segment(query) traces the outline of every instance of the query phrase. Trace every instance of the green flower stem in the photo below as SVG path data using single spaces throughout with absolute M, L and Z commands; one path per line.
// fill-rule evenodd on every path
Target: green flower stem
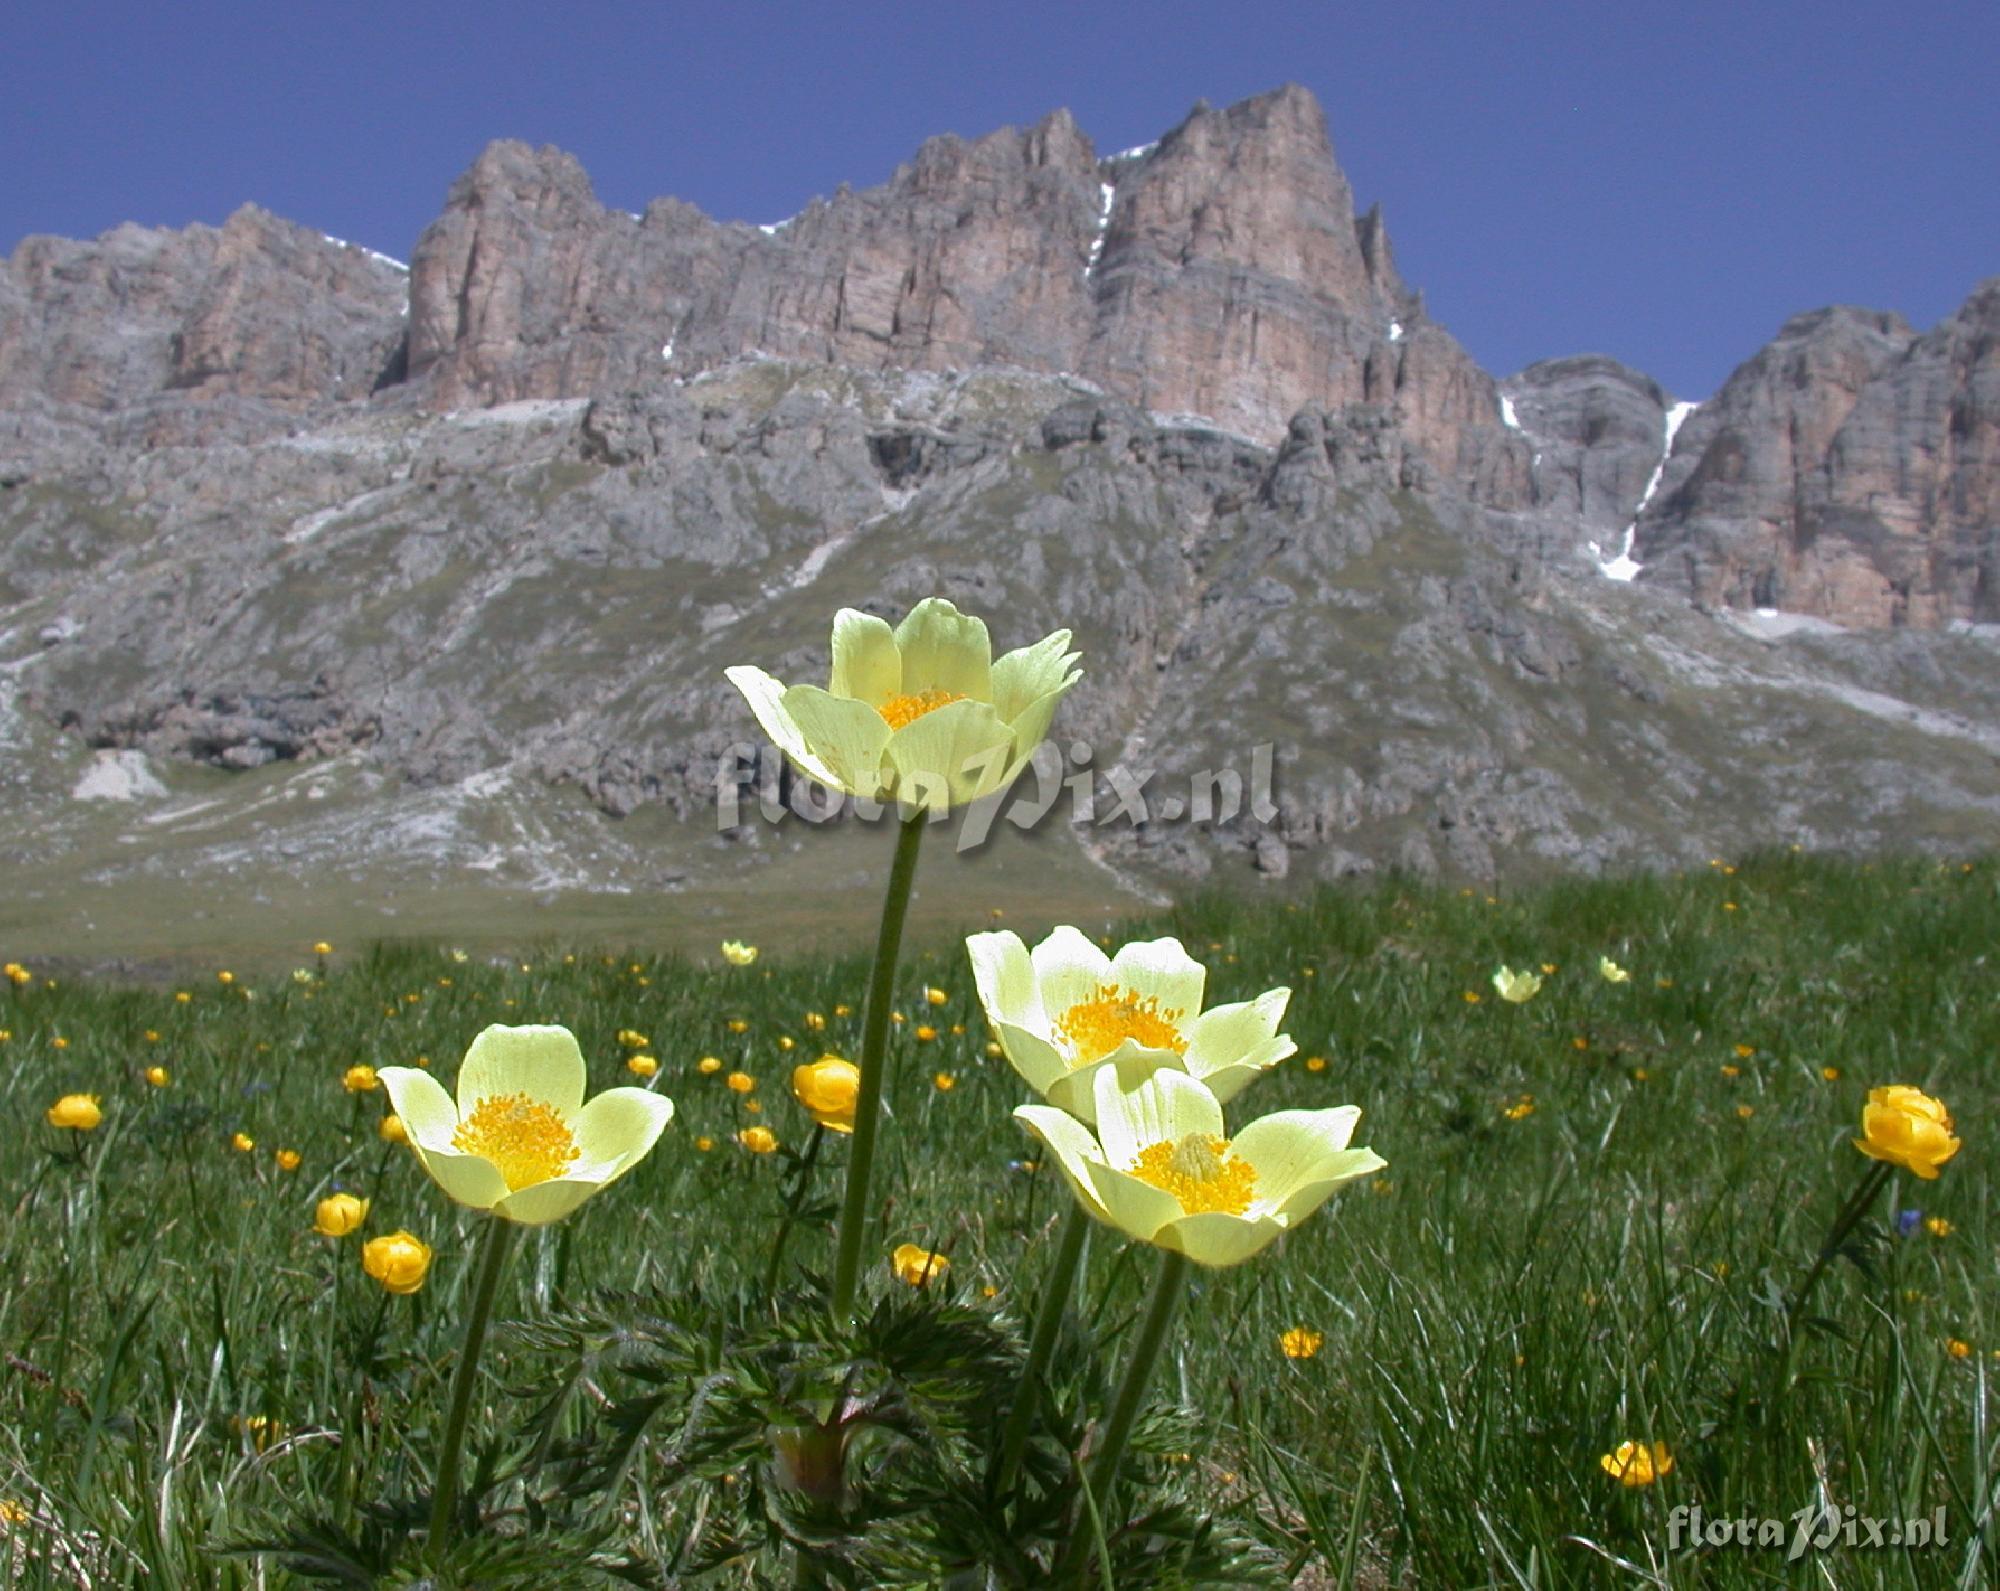
M 1180 1254 L 1163 1250 L 1157 1276 L 1098 1450 L 1088 1469 L 1088 1486 L 1110 1528 L 1112 1495 L 1127 1439 L 1143 1403 L 1158 1354 L 1179 1299 L 1189 1262 Z M 1093 1537 L 1089 1509 L 1081 1509 L 1064 1559 L 1081 1567 L 1087 1560 Z
M 859 1088 L 832 1290 L 832 1307 L 837 1318 L 850 1315 L 859 1278 L 862 1242 L 870 1210 L 868 1197 L 883 1086 L 884 1061 L 896 965 L 927 813 L 919 808 L 902 820 L 881 918 L 865 1017 Z
M 796 1178 L 775 1238 L 764 1281 L 765 1295 L 774 1294 L 781 1276 L 783 1258 L 788 1241 L 811 1183 L 813 1171 L 826 1133 L 824 1125 L 816 1124 L 806 1150 L 796 1170 Z
M 1073 1201 L 1060 1229 L 1055 1259 L 1045 1280 L 1034 1323 L 1028 1357 L 1015 1400 L 1010 1410 L 989 1489 L 994 1497 L 1004 1497 L 1013 1485 L 1023 1457 L 1033 1415 L 1041 1400 L 1043 1382 L 1071 1293 L 1090 1219 L 1080 1202 Z
M 514 1224 L 502 1218 L 489 1216 L 482 1240 L 477 1277 L 452 1391 L 432 1500 L 429 1530 L 430 1545 L 437 1548 L 448 1540 L 455 1510 L 461 1455 L 480 1356 L 501 1273 L 512 1244 Z
M 1874 1162 L 1869 1168 L 1847 1202 L 1836 1216 L 1810 1270 L 1788 1305 L 1784 1319 L 1784 1356 L 1780 1374 L 1780 1386 L 1782 1390 L 1790 1364 L 1798 1319 L 1824 1271 L 1847 1238 L 1872 1205 L 1894 1169 L 1888 1162 Z

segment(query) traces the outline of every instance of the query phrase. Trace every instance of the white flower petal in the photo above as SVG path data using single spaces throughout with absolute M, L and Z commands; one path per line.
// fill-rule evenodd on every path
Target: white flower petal
M 1182 1071 L 1162 1068 L 1147 1075 L 1111 1066 L 1099 1069 L 1094 1084 L 1098 1137 L 1108 1164 L 1123 1170 L 1134 1165 L 1143 1149 L 1162 1142 L 1175 1144 L 1190 1134 L 1224 1137 L 1221 1108 L 1208 1088 Z
M 587 1079 L 584 1058 L 572 1033 L 562 1026 L 508 1026 L 495 1024 L 482 1031 L 469 1047 L 457 1077 L 457 1099 L 460 1118 L 469 1115 L 484 1098 L 522 1094 L 548 1105 L 566 1120 L 581 1103 Z
M 651 1150 L 675 1110 L 669 1097 L 643 1088 L 620 1087 L 607 1090 L 590 1099 L 570 1120 L 568 1124 L 580 1152 L 573 1168 L 577 1176 L 603 1173 L 601 1180 L 611 1180 Z
M 1045 1023 L 1033 962 L 1020 936 L 1010 930 L 985 932 L 968 936 L 964 944 L 973 969 L 977 994 L 989 1022 L 1007 1022 L 1040 1029 Z
M 991 700 L 1001 719 L 1015 725 L 1031 705 L 1057 699 L 1081 677 L 1072 669 L 1077 655 L 1068 651 L 1072 633 L 1066 629 L 1055 632 L 1033 645 L 1013 650 L 993 662 L 991 669 Z
M 481 1156 L 427 1146 L 412 1138 L 411 1147 L 426 1171 L 455 1202 L 476 1209 L 487 1209 L 509 1194 L 506 1179 L 497 1166 Z
M 1315 1178 L 1292 1189 L 1278 1207 L 1269 1213 L 1289 1228 L 1297 1225 L 1315 1210 L 1338 1188 L 1358 1178 L 1384 1168 L 1387 1162 L 1366 1147 L 1344 1151 L 1319 1167 Z
M 1111 978 L 1141 997 L 1155 997 L 1162 1012 L 1179 1012 L 1176 1022 L 1185 1030 L 1201 1010 L 1207 970 L 1190 956 L 1177 938 L 1168 937 L 1150 941 L 1129 943 L 1121 947 L 1111 961 Z
M 1068 1069 L 1066 1058 L 1035 1032 L 1011 1023 L 999 1023 L 996 1029 L 1003 1053 L 1028 1085 L 1055 1103 L 1050 1094 L 1051 1089 L 1072 1076 Z M 1080 1112 L 1071 1111 L 1083 1119 L 1091 1119 Z
M 901 691 L 902 664 L 892 628 L 883 620 L 855 609 L 843 608 L 836 614 L 832 636 L 832 665 L 828 693 L 877 707 Z
M 1231 1142 L 1234 1154 L 1251 1165 L 1256 1173 L 1255 1199 L 1258 1208 L 1276 1209 L 1293 1190 L 1328 1174 L 1324 1168 L 1335 1164 L 1347 1148 L 1361 1113 L 1358 1107 L 1350 1105 L 1335 1108 L 1282 1110 L 1247 1123 Z
M 937 812 L 962 806 L 997 789 L 1011 762 L 1012 732 L 985 702 L 967 699 L 929 711 L 892 733 L 885 752 L 896 773 L 896 795 L 899 802 Z
M 786 686 L 762 669 L 740 665 L 725 669 L 725 676 L 744 696 L 760 727 L 794 765 L 810 777 L 838 787 L 839 782 L 830 768 L 813 753 L 801 731 L 784 704 Z
M 1287 988 L 1269 990 L 1250 1001 L 1219 1005 L 1205 1011 L 1186 1028 L 1188 1069 L 1196 1076 L 1203 1076 L 1227 1064 L 1239 1063 L 1273 1039 L 1283 1019 L 1290 992 Z M 1284 1057 L 1279 1055 L 1266 1065 Z M 1293 1046 L 1283 1052 L 1290 1055 Z
M 1182 1216 L 1182 1207 L 1174 1195 L 1099 1161 L 1091 1161 L 1088 1167 L 1094 1189 L 1109 1222 L 1133 1237 L 1150 1243 L 1165 1224 Z
M 379 1069 L 377 1076 L 389 1098 L 391 1109 L 402 1120 L 407 1137 L 414 1143 L 448 1149 L 459 1120 L 458 1109 L 452 1098 L 430 1073 L 416 1068 L 391 1066 Z
M 1055 928 L 1031 953 L 1044 1012 L 1051 1025 L 1072 1007 L 1091 999 L 1110 979 L 1110 961 L 1106 954 L 1077 928 L 1066 925 Z
M 817 687 L 800 685 L 786 690 L 782 704 L 805 740 L 822 772 L 812 775 L 840 790 L 869 799 L 878 794 L 883 782 L 883 751 L 891 739 L 889 726 L 871 705 L 827 693 Z
M 935 689 L 959 695 L 987 704 L 991 701 L 991 642 L 983 620 L 960 613 L 950 601 L 932 597 L 917 604 L 895 630 L 895 640 L 901 656 L 901 692 L 911 695 Z
M 1086 1210 L 1101 1221 L 1109 1217 L 1097 1194 L 1089 1170 L 1089 1165 L 1101 1155 L 1101 1150 L 1088 1131 L 1066 1112 L 1046 1105 L 1023 1105 L 1015 1109 L 1014 1116 L 1055 1155 L 1058 1168 Z
M 493 1205 L 493 1215 L 527 1226 L 547 1225 L 570 1214 L 601 1189 L 603 1182 L 581 1177 L 561 1177 L 530 1185 L 507 1195 Z
M 1277 1221 L 1267 1218 L 1248 1218 L 1221 1212 L 1205 1212 L 1183 1216 L 1166 1224 L 1153 1240 L 1162 1247 L 1183 1254 L 1193 1263 L 1218 1268 L 1244 1263 L 1270 1244 L 1286 1229 Z

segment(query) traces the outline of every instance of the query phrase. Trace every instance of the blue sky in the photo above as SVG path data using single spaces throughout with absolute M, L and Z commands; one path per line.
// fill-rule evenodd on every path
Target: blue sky
M 1594 349 L 1628 360 L 1684 396 L 1705 396 L 1793 312 L 1835 301 L 1897 309 L 1927 327 L 2000 267 L 2000 5 L 1954 3 L 1512 4 L 1048 4 L 554 4 L 204 3 L 143 7 L 103 0 L 11 0 L 0 22 L 0 250 L 37 231 L 89 237 L 119 222 L 218 222 L 243 200 L 405 259 L 454 178 L 495 136 L 558 144 L 581 158 L 605 204 L 632 209 L 670 193 L 723 218 L 775 221 L 839 185 L 879 183 L 931 133 L 977 134 L 1067 105 L 1105 153 L 1155 138 L 1200 98 L 1224 104 L 1293 79 L 1318 94 L 1360 205 L 1382 201 L 1404 275 L 1484 365 L 1501 375 L 1539 358 Z

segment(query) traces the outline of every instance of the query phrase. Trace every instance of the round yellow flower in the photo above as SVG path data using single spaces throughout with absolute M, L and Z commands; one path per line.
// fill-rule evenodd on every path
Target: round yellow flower
M 1310 1359 L 1319 1353 L 1324 1343 L 1324 1333 L 1304 1326 L 1297 1326 L 1284 1332 L 1279 1339 L 1279 1346 L 1286 1357 L 1293 1359 Z
M 830 686 L 785 685 L 758 667 L 732 666 L 724 676 L 742 692 L 760 726 L 799 771 L 833 789 L 864 798 L 892 798 L 906 806 L 941 812 L 1006 789 L 1046 735 L 1058 702 L 1078 679 L 1066 629 L 995 660 L 985 624 L 938 597 L 920 602 L 897 627 L 854 609 L 842 609 L 834 621 Z
M 433 1258 L 431 1247 L 405 1230 L 369 1240 L 362 1248 L 361 1262 L 366 1273 L 380 1283 L 390 1294 L 405 1295 L 415 1294 L 422 1286 Z
M 761 1125 L 754 1125 L 740 1131 L 736 1136 L 738 1141 L 745 1149 L 760 1155 L 772 1153 L 778 1148 L 778 1140 L 771 1130 Z
M 103 1119 L 98 1096 L 85 1094 L 70 1094 L 60 1098 L 47 1110 L 46 1119 L 50 1126 L 78 1131 L 90 1131 L 98 1127 Z
M 316 1205 L 314 1223 L 316 1231 L 328 1238 L 339 1238 L 349 1235 L 362 1225 L 370 1207 L 370 1200 L 340 1191 L 322 1199 Z
M 1941 1166 L 1959 1151 L 1960 1141 L 1954 1132 L 1953 1122 L 1942 1102 L 1908 1085 L 1891 1085 L 1872 1089 L 1862 1113 L 1862 1137 L 1854 1140 L 1855 1147 L 1871 1158 L 1904 1167 L 1925 1181 L 1938 1178 Z
M 409 1142 L 407 1131 L 401 1117 L 393 1112 L 384 1116 L 378 1127 L 378 1136 L 382 1141 L 392 1143 L 405 1143 Z
M 1674 1467 L 1674 1460 L 1665 1442 L 1655 1442 L 1649 1445 L 1626 1439 L 1611 1453 L 1600 1456 L 1600 1466 L 1608 1474 L 1620 1480 L 1623 1485 L 1634 1488 L 1646 1486 L 1670 1473 Z
M 286 1172 L 295 1172 L 303 1161 L 300 1153 L 294 1149 L 286 1148 L 276 1151 L 274 1158 L 279 1169 Z
M 928 1003 L 935 1007 L 940 1007 L 948 1003 L 949 995 L 945 990 L 932 986 L 927 986 L 925 990 L 925 997 Z
M 240 1130 L 232 1135 L 231 1142 L 233 1149 L 246 1154 L 255 1150 L 255 1141 L 248 1133 Z
M 721 1070 L 723 1064 L 720 1059 L 714 1056 L 704 1056 L 698 1061 L 697 1070 L 704 1075 L 713 1075 Z
M 697 1151 L 705 1153 L 711 1151 L 714 1146 L 714 1139 L 707 1135 L 698 1135 L 694 1140 L 694 1146 Z
M 146 1083 L 156 1088 L 164 1088 L 170 1085 L 170 1075 L 166 1067 L 159 1065 L 153 1065 L 145 1069 L 144 1076 Z
M 947 1071 L 940 1071 L 935 1073 L 933 1079 L 934 1087 L 941 1092 L 950 1092 L 956 1085 L 955 1075 Z
M 950 1260 L 945 1254 L 933 1252 L 911 1243 L 904 1243 L 895 1249 L 890 1258 L 891 1268 L 898 1279 L 912 1286 L 923 1286 L 929 1279 L 941 1277 L 950 1269 Z
M 649 1054 L 635 1054 L 626 1061 L 627 1070 L 640 1077 L 651 1077 L 656 1074 L 658 1067 L 657 1059 Z
M 333 951 L 332 943 L 322 940 L 314 943 L 312 947 L 313 954 L 322 957 L 330 955 Z
M 225 987 L 231 985 L 236 981 L 233 972 L 226 970 L 217 972 L 217 981 Z
M 363 1063 L 350 1066 L 343 1074 L 342 1083 L 345 1090 L 354 1093 L 373 1091 L 379 1086 L 378 1074 L 374 1066 Z
M 811 1063 L 803 1064 L 794 1069 L 792 1080 L 793 1091 L 798 1101 L 818 1125 L 839 1133 L 852 1133 L 861 1072 L 854 1064 L 836 1055 L 828 1054 Z
M 428 1072 L 409 1067 L 386 1067 L 380 1077 L 421 1165 L 455 1202 L 528 1226 L 544 1226 L 566 1216 L 649 1154 L 674 1110 L 663 1094 L 637 1087 L 610 1088 L 585 1103 L 586 1063 L 572 1033 L 559 1026 L 492 1026 L 477 1035 L 458 1070 L 455 1099 Z
M 740 1094 L 746 1094 L 754 1091 L 756 1084 L 754 1077 L 742 1071 L 733 1071 L 727 1076 L 726 1083 L 731 1090 Z
M 726 1024 L 727 1029 L 731 1034 L 740 1035 L 747 1033 L 749 1026 L 747 1019 L 737 1018 L 731 1018 Z
M 914 1036 L 918 1042 L 931 1042 L 936 1040 L 938 1036 L 938 1030 L 933 1026 L 926 1024 L 920 1024 L 914 1030 Z

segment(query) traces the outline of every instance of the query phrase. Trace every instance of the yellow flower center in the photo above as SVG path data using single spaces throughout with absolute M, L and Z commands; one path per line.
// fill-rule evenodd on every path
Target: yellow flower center
M 888 699 L 877 710 L 893 730 L 901 729 L 918 718 L 950 703 L 966 699 L 965 694 L 933 688 L 914 694 L 899 694 Z
M 486 1097 L 457 1125 L 451 1142 L 455 1148 L 487 1159 L 500 1170 L 511 1192 L 561 1176 L 581 1152 L 569 1128 L 553 1107 L 524 1093 Z
M 1219 1212 L 1242 1216 L 1251 1203 L 1257 1181 L 1254 1167 L 1230 1154 L 1229 1140 L 1192 1132 L 1179 1140 L 1155 1142 L 1141 1151 L 1130 1171 L 1138 1179 L 1173 1195 L 1187 1214 Z
M 1070 1007 L 1055 1023 L 1056 1030 L 1070 1045 L 1075 1066 L 1086 1065 L 1112 1053 L 1129 1039 L 1146 1048 L 1184 1053 L 1188 1044 L 1176 1025 L 1183 1013 L 1177 1009 L 1161 1010 L 1156 996 L 1142 997 L 1113 983 L 1100 986 L 1094 997 Z

